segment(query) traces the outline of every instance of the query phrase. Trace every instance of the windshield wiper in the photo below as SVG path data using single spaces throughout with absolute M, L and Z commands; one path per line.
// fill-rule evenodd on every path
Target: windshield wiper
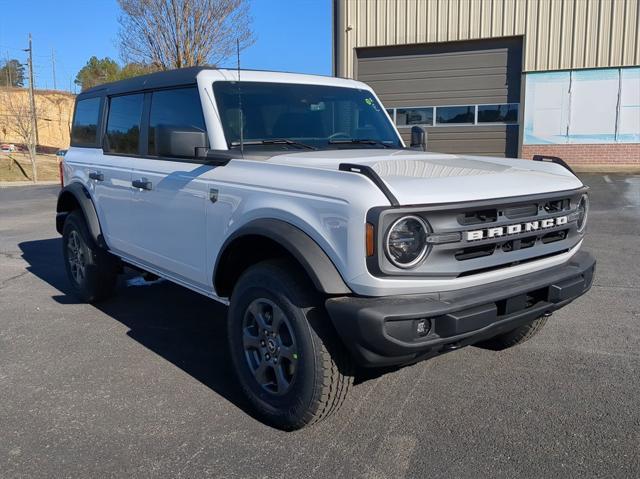
M 274 139 L 254 140 L 248 141 L 244 141 L 242 145 L 272 145 L 283 144 L 302 147 L 303 148 L 312 150 L 316 150 L 317 148 L 307 144 L 289 139 L 285 138 L 276 138 Z M 232 142 L 230 146 L 240 146 L 240 142 Z
M 352 138 L 350 139 L 329 139 L 328 142 L 330 144 L 362 144 L 377 145 L 381 145 L 385 148 L 390 148 L 392 146 L 380 140 L 374 139 L 360 139 Z

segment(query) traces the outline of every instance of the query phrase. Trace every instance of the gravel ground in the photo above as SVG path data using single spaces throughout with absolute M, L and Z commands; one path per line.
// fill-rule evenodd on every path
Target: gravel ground
M 0 189 L 0 477 L 323 477 L 401 478 L 406 477 L 640 477 L 640 176 L 582 175 L 592 189 L 592 210 L 586 247 L 599 259 L 595 283 L 589 294 L 555 314 L 539 336 L 515 349 L 497 353 L 470 347 L 378 377 L 361 378 L 342 410 L 324 423 L 290 434 L 271 429 L 252 417 L 234 381 L 227 356 L 224 326 L 225 307 L 165 281 L 146 286 L 121 284 L 117 297 L 97 307 L 78 303 L 69 294 L 61 258 L 61 241 L 53 226 L 57 187 L 17 187 Z

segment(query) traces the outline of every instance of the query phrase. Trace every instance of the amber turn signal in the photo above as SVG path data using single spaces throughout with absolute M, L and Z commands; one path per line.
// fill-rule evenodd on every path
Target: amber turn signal
M 374 227 L 372 224 L 368 223 L 366 225 L 366 255 L 369 257 L 374 255 Z

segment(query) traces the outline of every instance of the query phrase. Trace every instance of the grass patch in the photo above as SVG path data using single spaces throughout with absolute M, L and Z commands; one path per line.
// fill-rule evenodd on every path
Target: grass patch
M 32 171 L 31 164 L 28 154 L 21 153 L 0 153 L 0 181 L 32 181 Z M 38 181 L 53 181 L 59 179 L 59 171 L 56 155 L 37 155 L 36 160 Z

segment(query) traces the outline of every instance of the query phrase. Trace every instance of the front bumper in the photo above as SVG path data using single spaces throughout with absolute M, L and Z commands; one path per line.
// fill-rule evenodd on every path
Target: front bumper
M 589 290 L 592 283 L 595 267 L 595 259 L 587 252 L 578 252 L 565 264 L 519 277 L 465 289 L 431 294 L 378 297 L 358 297 L 350 296 L 331 298 L 326 301 L 326 308 L 339 335 L 358 363 L 364 366 L 378 367 L 407 364 L 484 340 L 518 327 L 561 308 Z M 417 334 L 418 322 L 427 320 L 428 333 L 421 335 Z

